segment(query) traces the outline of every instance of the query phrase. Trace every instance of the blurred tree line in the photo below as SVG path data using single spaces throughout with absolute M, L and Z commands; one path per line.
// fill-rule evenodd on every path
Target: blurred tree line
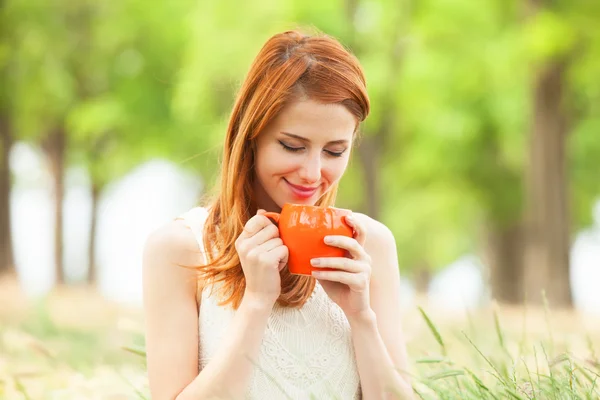
M 569 250 L 576 233 L 592 224 L 592 204 L 600 195 L 600 2 L 583 0 L 312 0 L 281 2 L 277 0 L 201 2 L 186 0 L 172 2 L 57 0 L 52 2 L 0 1 L 0 271 L 14 269 L 9 216 L 11 180 L 8 160 L 12 145 L 19 140 L 34 144 L 43 151 L 52 177 L 55 206 L 55 263 L 57 284 L 63 284 L 63 205 L 65 168 L 75 165 L 84 166 L 91 176 L 94 211 L 90 234 L 89 281 L 96 281 L 95 238 L 98 199 L 104 188 L 143 161 L 162 156 L 213 180 L 221 142 L 235 92 L 255 54 L 272 33 L 296 27 L 314 27 L 340 39 L 359 57 L 366 71 L 373 112 L 363 127 L 356 153 L 341 188 L 338 205 L 363 211 L 389 225 L 396 237 L 401 265 L 423 289 L 432 273 L 466 253 L 478 254 L 486 265 L 493 297 L 506 303 L 541 302 L 542 288 L 553 306 L 570 306 Z

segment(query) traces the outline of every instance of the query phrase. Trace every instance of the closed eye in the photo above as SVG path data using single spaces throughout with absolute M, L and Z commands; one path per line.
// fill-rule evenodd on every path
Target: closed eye
M 280 141 L 279 142 L 284 149 L 291 152 L 296 152 L 300 151 L 304 149 L 304 147 L 292 147 L 285 144 L 284 142 Z
M 288 145 L 282 141 L 279 140 L 280 145 L 287 151 L 296 153 L 305 149 L 305 147 L 293 147 Z M 333 157 L 341 157 L 344 153 L 346 150 L 345 148 L 343 151 L 337 152 L 330 150 L 324 150 L 327 154 Z
M 344 150 L 340 152 L 336 152 L 328 150 L 325 150 L 328 154 L 334 157 L 341 157 L 344 153 L 347 150 Z

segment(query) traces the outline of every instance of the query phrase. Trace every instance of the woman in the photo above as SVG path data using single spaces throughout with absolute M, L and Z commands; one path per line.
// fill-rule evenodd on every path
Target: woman
M 345 172 L 359 125 L 370 112 L 363 72 L 357 60 L 336 40 L 325 35 L 307 36 L 292 30 L 270 37 L 255 59 L 237 97 L 227 129 L 220 182 L 213 199 L 203 207 L 195 208 L 153 233 L 146 242 L 143 265 L 148 375 L 153 399 L 281 399 L 335 398 L 352 399 L 412 398 L 398 304 L 400 295 L 398 265 L 394 237 L 384 225 L 356 212 L 347 221 L 356 234 L 351 238 L 332 236 L 330 244 L 347 250 L 350 257 L 313 259 L 314 265 L 336 269 L 311 276 L 291 275 L 286 268 L 288 251 L 264 211 L 279 211 L 285 203 L 333 206 L 339 180 Z

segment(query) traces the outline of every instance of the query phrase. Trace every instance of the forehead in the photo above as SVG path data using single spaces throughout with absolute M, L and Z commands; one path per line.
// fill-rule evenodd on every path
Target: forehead
M 310 100 L 296 101 L 289 104 L 280 112 L 273 122 L 273 127 L 275 131 L 284 131 L 305 137 L 311 139 L 325 139 L 329 140 L 344 139 L 350 139 L 353 135 L 357 121 L 353 114 L 345 107 L 339 104 L 325 104 Z

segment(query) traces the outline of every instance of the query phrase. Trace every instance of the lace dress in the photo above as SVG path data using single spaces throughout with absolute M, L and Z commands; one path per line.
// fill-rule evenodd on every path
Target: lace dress
M 282 307 L 276 304 L 271 312 L 263 338 L 253 377 L 245 399 L 362 399 L 361 390 L 348 321 L 342 311 L 327 295 L 317 281 L 315 289 L 303 307 L 299 309 Z M 211 285 L 206 285 L 201 294 L 199 317 L 199 369 L 208 364 L 226 333 L 235 313 L 230 307 L 218 306 L 219 300 L 211 289 Z M 202 230 L 207 211 L 203 208 L 195 208 L 180 216 L 194 233 L 201 249 L 203 249 Z

